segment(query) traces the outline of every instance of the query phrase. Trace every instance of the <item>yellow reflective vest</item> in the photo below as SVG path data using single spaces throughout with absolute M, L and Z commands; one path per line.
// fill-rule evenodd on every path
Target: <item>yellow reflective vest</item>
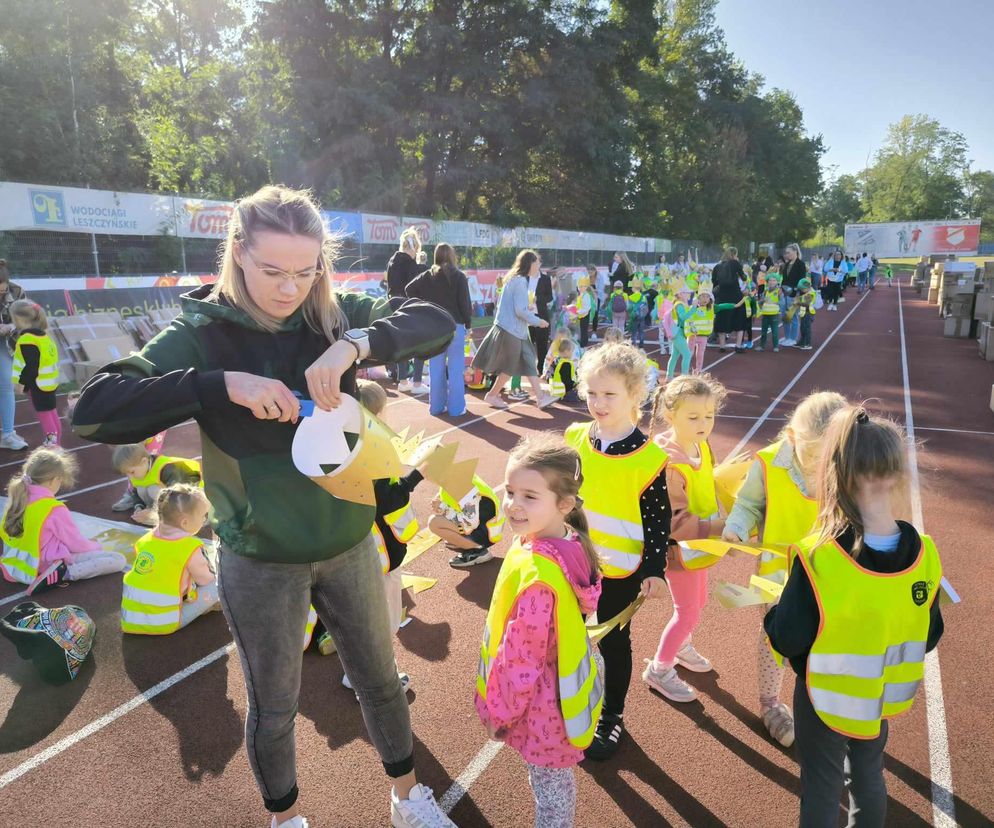
M 781 295 L 781 288 L 770 288 L 768 285 L 765 291 L 761 307 L 761 315 L 766 316 L 775 316 L 781 313 L 780 301 Z
M 305 625 L 304 639 L 302 648 L 305 652 L 310 645 L 312 638 L 318 619 L 317 613 L 313 605 L 309 605 L 307 619 Z
M 604 560 L 602 571 L 606 578 L 626 578 L 638 569 L 643 556 L 644 536 L 640 507 L 641 495 L 663 470 L 668 459 L 665 451 L 650 439 L 636 451 L 625 455 L 607 455 L 594 449 L 590 441 L 590 433 L 593 423 L 576 423 L 566 429 L 565 439 L 580 455 L 584 481 L 580 491 L 589 525 L 589 535 Z
M 201 466 L 196 460 L 161 455 L 154 458 L 148 470 L 144 476 L 138 479 L 133 479 L 131 483 L 142 498 L 147 504 L 151 500 L 148 490 L 152 487 L 163 485 L 162 474 L 165 467 L 172 464 L 176 464 L 189 474 L 197 474 L 200 478 L 199 486 L 203 486 Z
M 779 440 L 757 452 L 757 457 L 761 464 L 764 478 L 766 507 L 760 543 L 785 545 L 798 543 L 800 539 L 807 537 L 814 529 L 818 513 L 817 500 L 803 494 L 791 477 L 789 468 L 782 467 L 774 462 L 784 446 L 784 440 Z M 785 579 L 787 572 L 787 559 L 768 552 L 761 552 L 758 573 L 763 576 L 778 574 L 777 581 Z
M 807 660 L 806 681 L 811 704 L 819 717 L 830 729 L 853 738 L 870 739 L 879 736 L 881 720 L 902 714 L 909 709 L 924 675 L 924 658 L 932 603 L 937 597 L 943 568 L 932 538 L 921 535 L 921 548 L 914 564 L 902 572 L 882 574 L 865 569 L 834 541 L 815 547 L 818 534 L 811 534 L 799 544 L 798 556 L 813 587 L 822 620 Z
M 696 468 L 693 464 L 671 462 L 671 466 L 685 478 L 689 512 L 698 517 L 708 519 L 716 517 L 719 511 L 714 475 L 714 457 L 707 441 L 699 444 L 700 462 Z M 683 564 L 686 569 L 701 569 L 710 567 L 721 559 L 710 554 L 693 550 L 691 540 L 688 544 L 679 544 L 678 549 Z
M 694 306 L 684 322 L 684 331 L 686 336 L 710 336 L 714 328 L 715 313 L 713 307 L 709 308 L 704 308 L 700 306 Z
M 562 377 L 562 372 L 565 366 L 569 366 L 573 376 L 575 379 L 575 370 L 573 360 L 559 359 L 550 379 L 550 393 L 557 398 L 561 398 L 565 396 L 566 391 L 565 384 Z
M 19 335 L 15 346 L 12 365 L 12 382 L 16 385 L 20 383 L 20 377 L 26 365 L 22 349 L 23 345 L 32 345 L 38 348 L 39 354 L 39 363 L 36 384 L 41 391 L 54 391 L 59 385 L 58 351 L 56 344 L 51 337 L 46 334 L 41 335 L 25 332 Z
M 121 609 L 121 627 L 124 632 L 137 634 L 160 635 L 172 633 L 180 627 L 183 598 L 181 586 L 184 571 L 190 559 L 203 546 L 204 541 L 195 535 L 176 539 L 159 538 L 150 530 L 135 543 L 136 557 L 133 566 L 124 576 Z
M 557 635 L 557 648 L 559 703 L 569 741 L 575 747 L 583 749 L 591 744 L 603 703 L 603 688 L 577 598 L 558 563 L 515 542 L 505 557 L 495 586 L 482 641 L 477 680 L 477 691 L 484 701 L 487 697 L 487 687 L 493 663 L 502 641 L 507 621 L 519 596 L 529 587 L 538 583 L 543 584 L 556 592 L 555 619 Z
M 41 533 L 45 522 L 54 509 L 64 504 L 54 498 L 44 497 L 28 504 L 24 511 L 22 534 L 15 536 L 9 535 L 4 526 L 6 515 L 5 511 L 4 520 L 0 520 L 0 538 L 3 542 L 3 550 L 0 554 L 0 565 L 8 578 L 19 583 L 30 584 L 37 578 L 40 558 L 40 543 Z
M 480 476 L 474 475 L 473 484 L 482 498 L 486 498 L 492 501 L 495 511 L 495 516 L 486 523 L 490 543 L 495 544 L 501 540 L 506 518 L 503 513 L 500 500 L 492 488 Z M 439 496 L 442 502 L 452 509 L 458 512 L 462 507 L 446 490 L 439 490 Z

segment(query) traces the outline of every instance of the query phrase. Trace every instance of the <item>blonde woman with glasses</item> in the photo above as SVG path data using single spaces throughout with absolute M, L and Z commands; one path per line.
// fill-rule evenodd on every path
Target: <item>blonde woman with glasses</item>
M 427 303 L 411 301 L 391 316 L 387 301 L 332 289 L 331 269 L 338 247 L 323 225 L 319 210 L 307 193 L 269 185 L 238 203 L 230 220 L 218 284 L 197 288 L 182 298 L 182 314 L 138 354 L 109 365 L 84 386 L 72 420 L 76 434 L 97 442 L 134 443 L 192 417 L 198 422 L 202 443 L 205 492 L 212 505 L 211 526 L 220 540 L 218 584 L 221 603 L 239 653 L 248 699 L 246 738 L 249 761 L 273 827 L 304 828 L 308 821 L 299 813 L 294 724 L 301 678 L 302 644 L 310 603 L 335 639 L 344 668 L 358 696 L 370 737 L 393 784 L 390 794 L 392 826 L 451 826 L 428 788 L 415 781 L 410 713 L 394 660 L 378 554 L 371 533 L 374 509 L 333 497 L 294 468 L 290 450 L 302 406 L 296 392 L 309 396 L 320 409 L 336 409 L 343 394 L 356 394 L 355 367 L 360 360 L 387 363 L 442 353 L 454 334 L 452 317 Z

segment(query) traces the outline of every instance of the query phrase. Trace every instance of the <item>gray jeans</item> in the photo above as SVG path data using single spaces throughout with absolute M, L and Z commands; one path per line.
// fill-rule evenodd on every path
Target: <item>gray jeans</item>
M 302 649 L 309 603 L 313 605 L 335 641 L 341 661 L 358 695 L 366 728 L 389 776 L 396 778 L 413 770 L 413 741 L 408 703 L 397 674 L 380 564 L 372 535 L 355 547 L 329 560 L 308 564 L 267 563 L 239 556 L 222 547 L 219 562 L 219 596 L 241 660 L 247 692 L 246 747 L 249 760 L 266 807 L 271 813 L 289 809 L 297 799 L 294 727 L 301 681 Z
M 800 828 L 838 828 L 840 804 L 848 780 L 849 798 L 848 828 L 883 828 L 886 818 L 887 796 L 883 773 L 883 757 L 888 734 L 888 721 L 882 721 L 880 736 L 870 740 L 850 738 L 836 732 L 823 723 L 812 707 L 804 681 L 800 679 L 795 683 L 794 702 L 796 745 L 800 768 L 801 792 Z

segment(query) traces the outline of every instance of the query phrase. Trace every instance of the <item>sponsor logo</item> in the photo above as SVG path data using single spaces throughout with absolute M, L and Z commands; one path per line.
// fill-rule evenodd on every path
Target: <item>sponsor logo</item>
M 382 219 L 375 219 L 364 217 L 364 241 L 371 242 L 384 242 L 391 243 L 396 241 L 399 237 L 399 228 L 398 221 L 392 218 Z
M 29 189 L 29 196 L 31 204 L 34 225 L 44 227 L 67 226 L 66 215 L 63 194 L 59 191 L 52 191 Z
M 215 237 L 223 237 L 227 235 L 228 225 L 234 207 L 230 205 L 212 205 L 194 201 L 186 201 L 183 206 L 190 218 L 188 231 L 193 234 Z
M 408 226 L 413 227 L 417 232 L 423 244 L 431 241 L 431 222 L 411 222 Z
M 140 553 L 136 558 L 134 565 L 134 570 L 140 574 L 147 574 L 152 571 L 155 561 L 154 556 L 146 550 Z
M 916 581 L 911 588 L 912 599 L 916 606 L 921 606 L 928 600 L 929 586 L 925 581 Z

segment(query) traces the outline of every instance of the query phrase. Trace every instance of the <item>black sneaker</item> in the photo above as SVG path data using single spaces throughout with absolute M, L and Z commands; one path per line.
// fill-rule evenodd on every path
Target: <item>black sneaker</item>
M 616 752 L 625 733 L 623 721 L 621 716 L 609 714 L 603 714 L 598 722 L 592 743 L 584 752 L 585 758 L 600 761 L 610 759 Z
M 449 560 L 449 565 L 455 568 L 468 568 L 492 560 L 492 554 L 488 549 L 480 547 L 473 550 L 463 550 Z

